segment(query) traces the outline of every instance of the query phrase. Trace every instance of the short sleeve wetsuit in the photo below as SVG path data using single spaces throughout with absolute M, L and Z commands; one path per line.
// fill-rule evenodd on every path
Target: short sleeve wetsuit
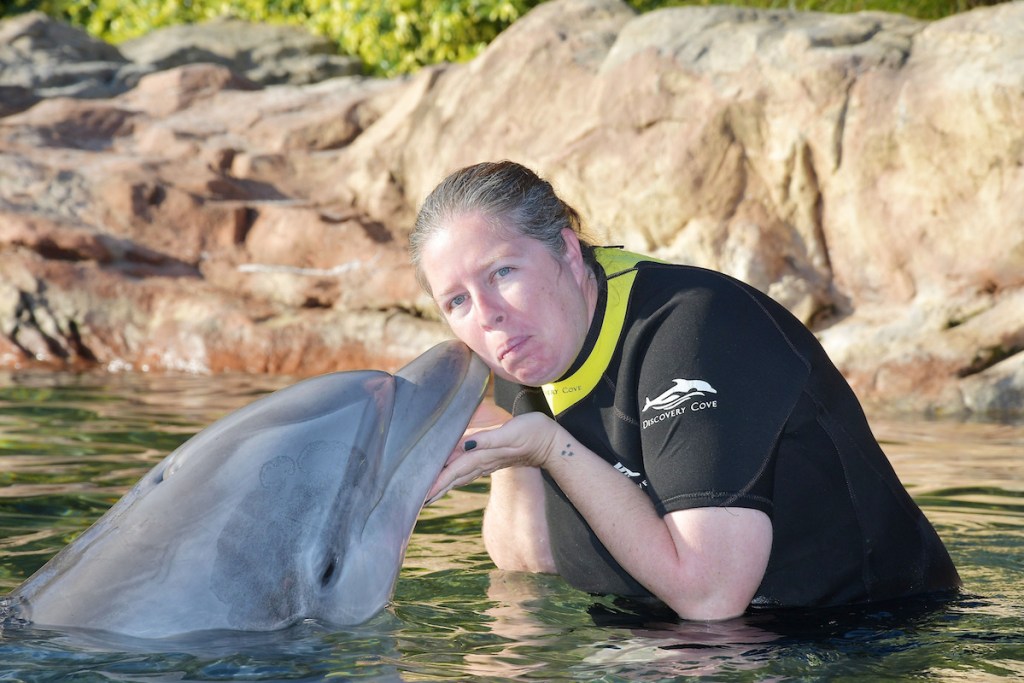
M 665 264 L 617 249 L 597 248 L 599 298 L 592 326 L 579 357 L 562 379 L 538 389 L 498 381 L 495 401 L 514 414 L 536 410 L 548 413 L 585 445 L 646 491 L 660 514 L 699 507 L 732 506 L 763 510 L 773 521 L 773 541 L 768 567 L 752 605 L 789 607 L 851 604 L 954 589 L 960 584 L 957 572 L 936 532 L 901 484 L 871 432 L 857 398 L 809 330 L 777 302 L 757 290 L 723 274 L 694 267 Z M 555 483 L 545 475 L 546 510 L 557 571 L 574 586 L 595 593 L 641 596 L 651 595 L 618 565 Z

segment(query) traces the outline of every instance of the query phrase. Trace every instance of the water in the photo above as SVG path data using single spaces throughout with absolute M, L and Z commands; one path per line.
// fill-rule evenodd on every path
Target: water
M 905 483 L 945 540 L 966 584 L 962 595 L 946 603 L 924 602 L 779 616 L 761 615 L 718 624 L 683 624 L 630 604 L 575 591 L 557 578 L 495 571 L 478 537 L 486 488 L 482 483 L 451 495 L 421 514 L 391 607 L 366 625 L 341 629 L 311 622 L 270 634 L 220 634 L 157 646 L 89 634 L 10 628 L 0 633 L 0 681 L 319 680 L 399 681 L 480 680 L 666 681 L 688 676 L 722 681 L 884 679 L 984 680 L 1024 679 L 1024 427 L 1010 425 L 875 419 L 875 429 Z M 211 378 L 23 373 L 0 375 L 0 594 L 12 589 L 97 518 L 152 465 L 203 426 L 284 383 L 280 379 L 244 376 Z

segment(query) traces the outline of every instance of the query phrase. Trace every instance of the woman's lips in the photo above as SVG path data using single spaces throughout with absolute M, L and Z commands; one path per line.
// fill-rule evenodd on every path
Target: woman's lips
M 497 350 L 497 358 L 499 362 L 503 362 L 506 357 L 516 351 L 529 337 L 521 336 L 510 339 L 499 346 Z

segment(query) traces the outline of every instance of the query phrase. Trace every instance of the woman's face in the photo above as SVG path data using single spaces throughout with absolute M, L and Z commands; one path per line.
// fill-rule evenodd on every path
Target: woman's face
M 498 376 L 529 386 L 539 386 L 560 378 L 577 356 L 589 328 L 596 302 L 596 286 L 581 256 L 579 242 L 572 230 L 563 230 L 567 253 L 555 256 L 542 242 L 521 235 L 513 228 L 495 228 L 478 213 L 470 213 L 451 220 L 427 241 L 422 251 L 421 266 L 439 308 L 455 335 L 477 353 Z

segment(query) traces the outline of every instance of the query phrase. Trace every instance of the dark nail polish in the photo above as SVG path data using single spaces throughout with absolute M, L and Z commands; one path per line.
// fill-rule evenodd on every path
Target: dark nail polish
M 467 440 L 464 445 L 464 450 L 467 451 L 473 450 L 477 446 L 477 442 L 474 440 Z

